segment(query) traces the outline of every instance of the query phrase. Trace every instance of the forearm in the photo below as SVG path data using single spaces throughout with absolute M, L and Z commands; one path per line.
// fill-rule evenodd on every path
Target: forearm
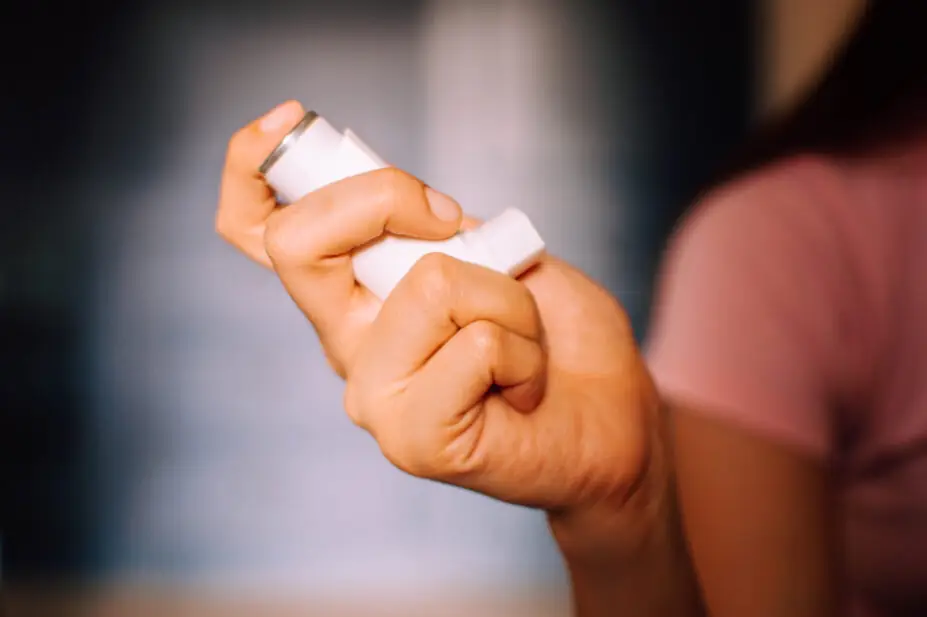
M 633 551 L 616 551 L 610 556 L 601 553 L 585 555 L 563 551 L 571 580 L 575 613 L 577 617 L 611 617 L 618 615 L 625 617 L 702 617 L 704 613 L 697 584 L 682 540 L 678 530 L 678 522 L 667 519 L 662 529 L 654 528 L 649 536 Z
M 563 554 L 571 579 L 576 617 L 701 617 L 706 615 L 682 530 L 669 443 L 662 429 L 666 426 L 661 416 L 654 440 L 654 446 L 648 471 L 632 495 L 618 507 L 602 506 L 569 513 L 550 513 L 550 526 Z

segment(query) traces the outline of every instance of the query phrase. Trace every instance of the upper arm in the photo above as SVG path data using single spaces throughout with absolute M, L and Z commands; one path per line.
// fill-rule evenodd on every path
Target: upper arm
M 705 601 L 711 617 L 824 617 L 835 614 L 832 520 L 826 472 L 820 462 L 695 410 L 674 409 L 673 418 L 677 479 L 685 532 Z
M 832 614 L 834 559 L 830 534 L 837 528 L 828 504 L 827 470 L 833 447 L 831 411 L 842 370 L 839 313 L 843 306 L 840 255 L 824 205 L 788 171 L 759 177 L 707 201 L 672 243 L 662 277 L 648 350 L 651 369 L 664 397 L 674 408 L 676 466 L 685 529 L 708 608 L 714 617 L 818 617 Z

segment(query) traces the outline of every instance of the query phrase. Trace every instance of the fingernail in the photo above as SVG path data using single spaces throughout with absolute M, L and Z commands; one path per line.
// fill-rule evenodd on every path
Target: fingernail
M 288 101 L 279 105 L 266 114 L 259 122 L 259 127 L 262 132 L 273 132 L 285 127 L 289 128 L 295 124 L 303 114 L 302 106 L 297 101 Z
M 429 187 L 425 187 L 426 198 L 433 214 L 438 218 L 445 221 L 455 221 L 459 219 L 461 215 L 461 208 L 453 199 Z

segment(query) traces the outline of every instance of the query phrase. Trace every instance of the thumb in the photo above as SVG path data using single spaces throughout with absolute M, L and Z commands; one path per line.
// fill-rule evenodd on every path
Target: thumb
M 444 227 L 448 223 L 453 223 L 457 224 L 461 221 L 462 213 L 460 205 L 452 198 L 426 185 L 424 189 L 425 197 L 432 215 L 440 221 Z
M 346 178 L 322 187 L 276 214 L 274 227 L 279 231 L 288 228 L 293 232 L 284 234 L 294 240 L 298 236 L 301 249 L 285 251 L 289 254 L 299 253 L 310 260 L 344 255 L 378 238 L 385 232 L 400 236 L 426 240 L 441 240 L 451 237 L 459 230 L 462 213 L 459 205 L 451 198 L 421 183 L 417 178 L 396 168 L 389 167 Z
M 277 209 L 273 192 L 259 172 L 259 167 L 288 131 L 298 123 L 304 112 L 302 106 L 297 101 L 288 101 L 274 108 L 263 116 L 247 124 L 233 135 L 228 145 L 219 193 L 219 203 L 216 215 L 216 228 L 219 234 L 259 262 L 269 266 L 269 261 L 263 247 L 263 233 L 265 221 Z
M 305 113 L 301 104 L 293 99 L 282 103 L 237 131 L 231 139 L 227 155 L 227 167 L 252 178 L 259 178 L 258 168 L 283 138 L 300 120 Z
M 462 217 L 462 208 L 454 199 L 419 181 L 401 170 L 386 170 L 387 182 L 392 182 L 397 194 L 393 196 L 400 202 L 393 205 L 388 220 L 384 226 L 384 231 L 397 235 L 429 240 L 444 240 L 460 230 Z

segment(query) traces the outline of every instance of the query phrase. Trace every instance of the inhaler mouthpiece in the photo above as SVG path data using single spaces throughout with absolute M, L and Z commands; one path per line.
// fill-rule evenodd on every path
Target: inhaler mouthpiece
M 508 209 L 475 230 L 460 233 L 447 240 L 429 241 L 387 235 L 353 254 L 352 259 L 355 278 L 382 301 L 411 268 L 424 255 L 437 252 L 517 277 L 536 263 L 545 250 L 545 243 L 524 213 L 516 209 Z M 350 130 L 340 133 L 315 112 L 309 111 L 260 166 L 260 170 L 281 203 L 292 203 L 315 190 L 348 177 L 389 166 Z

